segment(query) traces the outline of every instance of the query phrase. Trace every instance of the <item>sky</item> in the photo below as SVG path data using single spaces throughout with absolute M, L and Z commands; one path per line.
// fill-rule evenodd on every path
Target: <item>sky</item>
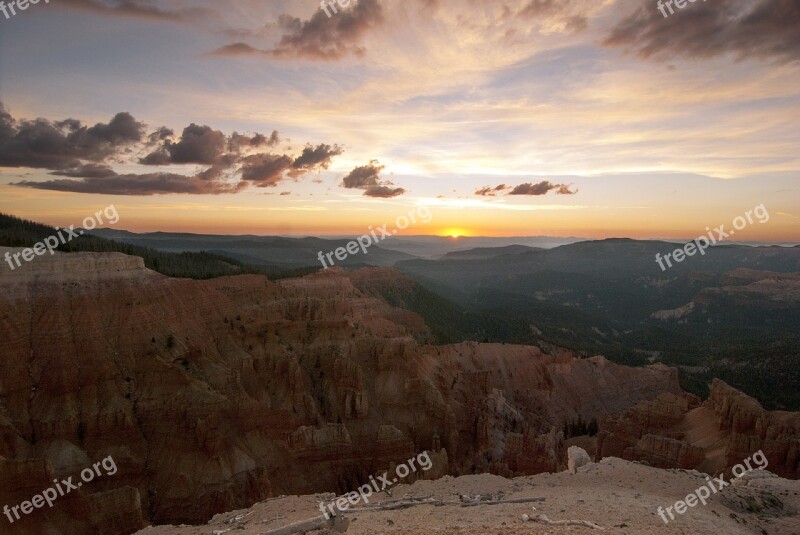
M 432 235 L 693 238 L 762 205 L 770 219 L 745 226 L 735 237 L 745 241 L 800 242 L 800 3 L 795 0 L 717 0 L 659 7 L 653 0 L 357 0 L 324 9 L 317 0 L 43 0 L 0 16 L 0 212 L 55 225 L 75 224 L 111 203 L 121 216 L 116 229 L 227 234 L 332 235 L 361 234 L 425 204 L 432 212 L 430 223 L 414 225 L 404 233 Z

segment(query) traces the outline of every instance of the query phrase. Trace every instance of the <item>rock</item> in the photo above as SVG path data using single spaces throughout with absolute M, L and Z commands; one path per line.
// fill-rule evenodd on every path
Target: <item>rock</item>
M 723 472 L 742 462 L 759 450 L 767 457 L 769 471 L 783 477 L 797 479 L 800 475 L 800 412 L 765 411 L 756 400 L 733 388 L 716 378 L 710 385 L 709 398 L 704 402 L 689 394 L 663 393 L 653 400 L 643 401 L 618 416 L 600 420 L 597 450 L 598 458 L 613 456 L 632 461 L 645 461 L 652 466 L 663 468 L 697 469 L 709 474 Z
M 739 477 L 732 478 L 731 483 L 736 486 L 748 486 L 752 480 L 753 481 L 778 478 L 778 476 L 766 470 L 760 469 L 756 469 L 751 471 L 746 472 Z
M 415 283 L 395 270 L 370 269 L 348 272 L 333 269 L 300 278 L 271 281 L 262 276 L 247 275 L 200 281 L 168 278 L 146 269 L 140 259 L 119 254 L 61 253 L 43 256 L 17 270 L 0 270 L 0 332 L 5 333 L 0 380 L 0 455 L 16 463 L 50 463 L 54 476 L 65 477 L 111 454 L 119 472 L 93 481 L 90 493 L 104 493 L 84 503 L 103 522 L 123 524 L 144 512 L 145 521 L 157 523 L 204 523 L 215 514 L 242 508 L 275 495 L 350 491 L 367 478 L 429 450 L 433 468 L 410 475 L 409 479 L 486 472 L 511 476 L 561 470 L 565 453 L 560 431 L 565 421 L 603 419 L 665 392 L 680 396 L 676 370 L 660 365 L 631 369 L 600 358 L 544 355 L 538 348 L 515 345 L 464 343 L 439 346 L 423 345 L 432 333 L 418 315 L 388 305 L 379 295 L 382 287 L 401 293 Z M 95 519 L 58 519 L 80 531 Z M 102 508 L 109 502 L 126 507 L 117 517 Z M 9 493 L 21 490 L 22 480 L 9 477 Z
M 568 450 L 568 469 L 571 474 L 576 474 L 579 468 L 589 464 L 592 462 L 587 452 L 582 448 L 575 446 L 571 446 Z

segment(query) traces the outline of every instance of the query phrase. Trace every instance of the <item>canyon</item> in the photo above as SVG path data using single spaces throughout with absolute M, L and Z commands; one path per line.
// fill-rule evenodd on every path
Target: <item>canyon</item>
M 661 364 L 635 368 L 618 365 L 601 356 L 580 359 L 568 352 L 545 353 L 537 347 L 495 343 L 432 344 L 432 332 L 419 315 L 387 304 L 379 289 L 409 290 L 416 283 L 393 269 L 375 268 L 347 271 L 335 268 L 303 277 L 273 281 L 261 275 L 243 275 L 202 281 L 170 278 L 146 269 L 141 259 L 116 253 L 59 253 L 38 258 L 20 270 L 0 272 L 0 359 L 0 504 L 17 504 L 50 485 L 54 478 L 67 477 L 111 454 L 120 470 L 115 475 L 98 479 L 56 504 L 9 526 L 10 533 L 131 533 L 151 523 L 203 523 L 213 516 L 280 495 L 347 491 L 420 451 L 429 451 L 435 467 L 422 475 L 429 479 L 487 472 L 509 478 L 565 469 L 567 447 L 579 442 L 598 458 L 614 456 L 667 468 L 726 469 L 762 447 L 776 475 L 798 478 L 799 413 L 766 412 L 756 401 L 717 381 L 707 402 L 680 390 L 678 370 Z M 598 437 L 564 437 L 564 423 L 599 421 Z

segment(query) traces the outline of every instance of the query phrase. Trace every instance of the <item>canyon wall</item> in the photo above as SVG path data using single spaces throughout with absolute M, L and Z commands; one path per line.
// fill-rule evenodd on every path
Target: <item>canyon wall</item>
M 761 450 L 769 461 L 768 470 L 783 477 L 794 479 L 800 478 L 800 412 L 765 411 L 756 400 L 715 379 L 710 386 L 709 398 L 703 403 L 694 395 L 664 393 L 654 400 L 641 402 L 619 416 L 609 417 L 601 421 L 597 447 L 597 458 L 612 456 L 629 460 L 642 461 L 663 468 L 696 468 L 708 473 L 719 473 L 727 470 Z
M 77 504 L 58 503 L 51 511 L 37 510 L 53 533 L 66 532 L 63 515 L 105 533 L 122 520 L 135 532 L 137 522 L 199 523 L 218 513 L 246 506 L 274 495 L 347 490 L 427 449 L 437 465 L 422 477 L 490 471 L 507 476 L 564 468 L 562 424 L 580 417 L 585 421 L 613 416 L 662 393 L 682 397 L 675 370 L 659 365 L 634 370 L 597 357 L 586 359 L 542 354 L 537 348 L 497 344 L 419 345 L 431 335 L 421 317 L 363 293 L 357 284 L 413 284 L 393 270 L 370 270 L 348 273 L 335 269 L 304 277 L 273 282 L 262 276 L 240 276 L 201 281 L 168 278 L 145 269 L 140 259 L 118 254 L 62 253 L 40 257 L 15 271 L 0 270 L 0 332 L 3 336 L 0 372 L 0 470 L 2 503 L 15 504 L 46 488 L 47 480 L 69 476 L 111 455 L 119 468 L 115 474 L 96 478 L 73 496 Z

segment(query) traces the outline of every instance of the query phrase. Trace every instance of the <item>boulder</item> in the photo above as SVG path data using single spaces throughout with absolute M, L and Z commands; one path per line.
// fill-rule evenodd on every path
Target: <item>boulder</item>
M 571 474 L 576 474 L 579 468 L 592 462 L 587 452 L 582 448 L 575 446 L 570 446 L 568 449 L 568 469 Z

